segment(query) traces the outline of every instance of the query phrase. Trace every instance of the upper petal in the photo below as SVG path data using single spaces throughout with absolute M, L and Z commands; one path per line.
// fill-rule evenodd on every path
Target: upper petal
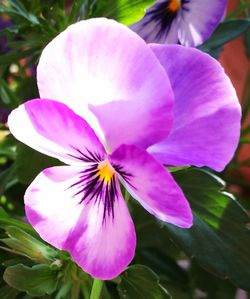
M 110 279 L 114 278 L 122 272 L 131 261 L 134 256 L 136 241 L 134 226 L 125 203 L 122 197 L 119 188 L 117 184 L 117 195 L 114 202 L 114 213 L 106 213 L 105 222 L 103 219 L 105 204 L 104 198 L 97 200 L 82 201 L 83 193 L 79 192 L 79 183 L 81 180 L 84 169 L 68 166 L 48 168 L 40 173 L 27 190 L 25 196 L 25 207 L 28 220 L 37 231 L 43 239 L 57 248 L 69 251 L 72 257 L 79 266 L 86 272 L 98 279 Z
M 227 1 L 225 0 L 193 0 L 191 1 L 187 1 L 187 3 L 183 3 L 179 25 L 178 33 L 178 37 L 181 44 L 187 46 L 197 46 L 203 43 L 207 39 L 208 39 L 213 32 L 225 13 Z
M 12 134 L 19 140 L 29 146 L 43 153 L 61 160 L 66 163 L 70 164 L 74 161 L 83 162 L 90 162 L 95 158 L 101 160 L 105 152 L 105 150 L 95 133 L 84 119 L 77 115 L 65 105 L 56 101 L 36 99 L 27 102 L 12 111 L 8 119 L 9 128 Z
M 241 109 L 234 89 L 229 79 L 225 74 L 219 63 L 208 55 L 200 51 L 193 48 L 186 48 L 176 45 L 150 45 L 169 75 L 175 96 L 174 115 L 174 121 L 173 126 L 169 135 L 159 143 L 149 148 L 148 151 L 165 164 L 170 165 L 178 166 L 190 164 L 198 167 L 207 166 L 219 171 L 223 170 L 225 166 L 232 158 L 238 143 L 240 132 L 240 127 Z
M 110 160 L 113 166 L 117 171 L 119 173 L 123 183 L 134 198 L 138 200 L 145 209 L 154 215 L 159 219 L 183 228 L 189 228 L 192 224 L 192 213 L 189 205 L 183 193 L 170 174 L 160 163 L 144 150 L 132 145 L 122 145 L 110 156 Z
M 146 147 L 160 140 L 169 132 L 172 120 L 173 93 L 167 75 L 148 45 L 137 35 L 127 27 L 116 22 L 102 18 L 82 21 L 70 26 L 47 45 L 42 54 L 38 67 L 37 73 L 39 90 L 41 97 L 53 99 L 65 103 L 85 119 L 91 126 L 106 142 L 111 149 L 123 143 L 137 144 Z
M 155 4 L 150 7 L 147 11 L 143 18 L 139 21 L 131 26 L 129 27 L 133 30 L 138 34 L 148 43 L 178 43 L 179 16 L 177 12 L 171 12 L 168 8 L 170 2 L 165 0 L 160 0 L 155 2 Z

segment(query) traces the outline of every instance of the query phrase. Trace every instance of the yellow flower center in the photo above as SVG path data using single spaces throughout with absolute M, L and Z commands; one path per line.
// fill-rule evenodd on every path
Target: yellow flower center
M 171 12 L 175 12 L 178 11 L 181 7 L 181 0 L 170 0 L 168 4 L 167 5 L 167 10 L 168 8 Z
M 99 170 L 97 174 L 100 178 L 102 180 L 106 183 L 110 183 L 114 175 L 115 171 L 113 167 L 112 167 L 108 161 L 101 161 L 98 166 L 98 170 Z

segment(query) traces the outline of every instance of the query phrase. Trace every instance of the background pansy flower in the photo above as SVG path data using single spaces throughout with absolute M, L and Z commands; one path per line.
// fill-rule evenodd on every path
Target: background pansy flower
M 177 45 L 173 46 L 148 45 L 136 34 L 125 26 L 107 19 L 91 19 L 71 26 L 59 35 L 44 49 L 38 67 L 37 79 L 41 98 L 29 101 L 20 106 L 11 113 L 8 123 L 11 131 L 16 138 L 33 148 L 43 153 L 59 159 L 69 165 L 46 169 L 36 177 L 27 190 L 25 196 L 26 213 L 29 220 L 44 240 L 60 249 L 68 250 L 75 261 L 88 273 L 97 278 L 110 279 L 121 273 L 133 258 L 136 244 L 135 230 L 125 202 L 121 194 L 119 182 L 123 184 L 126 188 L 143 207 L 159 219 L 183 228 L 189 228 L 192 224 L 192 213 L 183 193 L 163 164 L 174 165 L 192 164 L 198 166 L 206 165 L 220 171 L 232 157 L 239 138 L 240 108 L 232 85 L 217 62 L 207 55 L 194 49 L 188 49 Z M 206 135 L 208 140 L 204 142 Z
M 212 33 L 222 18 L 226 8 L 227 0 L 158 0 L 155 4 L 148 9 L 144 17 L 138 22 L 132 25 L 131 28 L 135 31 L 148 43 L 179 43 L 186 46 L 197 46 L 203 43 Z

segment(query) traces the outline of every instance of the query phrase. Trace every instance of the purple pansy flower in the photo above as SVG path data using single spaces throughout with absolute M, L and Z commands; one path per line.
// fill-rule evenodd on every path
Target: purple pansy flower
M 212 33 L 222 18 L 226 8 L 227 0 L 158 0 L 155 4 L 148 9 L 144 17 L 138 22 L 132 25 L 131 28 L 135 31 L 148 43 L 179 43 L 186 46 L 197 46 L 203 43 Z
M 121 273 L 133 258 L 136 244 L 135 230 L 126 204 L 120 190 L 119 182 L 123 184 L 128 191 L 148 211 L 159 219 L 183 228 L 189 228 L 192 224 L 192 214 L 185 196 L 163 164 L 174 165 L 183 165 L 208 166 L 221 171 L 232 157 L 239 138 L 240 116 L 240 108 L 234 89 L 217 61 L 197 50 L 176 45 L 148 45 L 136 34 L 127 27 L 113 21 L 101 18 L 83 21 L 69 27 L 48 44 L 42 54 L 38 67 L 38 85 L 41 98 L 28 101 L 13 111 L 9 117 L 9 128 L 16 138 L 38 151 L 59 159 L 69 165 L 49 168 L 38 175 L 28 188 L 25 195 L 25 206 L 28 219 L 44 240 L 58 248 L 69 251 L 73 259 L 88 273 L 97 278 L 110 279 Z

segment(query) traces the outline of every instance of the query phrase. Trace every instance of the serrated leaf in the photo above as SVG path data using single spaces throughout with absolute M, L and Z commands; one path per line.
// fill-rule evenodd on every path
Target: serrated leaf
M 184 192 L 190 203 L 194 214 L 194 226 L 190 229 L 181 229 L 171 225 L 163 224 L 166 228 L 172 240 L 184 250 L 187 255 L 196 259 L 199 264 L 206 269 L 222 278 L 228 278 L 239 287 L 246 290 L 250 291 L 250 257 L 249 253 L 250 243 L 250 230 L 246 227 L 249 222 L 249 218 L 246 212 L 231 195 L 222 191 L 224 188 L 224 182 L 214 175 L 202 170 L 194 169 L 190 169 L 184 171 L 176 172 L 174 176 Z
M 159 284 L 159 280 L 156 274 L 152 270 L 145 266 L 141 265 L 132 265 L 120 276 L 121 280 L 117 287 L 119 293 L 120 299 L 143 299 L 147 298 L 154 299 L 170 299 L 171 297 L 163 287 Z
M 27 292 L 29 295 L 38 296 L 42 296 L 46 294 L 50 294 L 54 292 L 56 288 L 57 284 L 57 271 L 53 270 L 47 265 L 39 264 L 41 265 L 36 265 L 32 267 L 28 267 L 20 264 L 14 266 L 8 267 L 5 271 L 3 277 L 6 283 L 12 287 L 18 290 Z

